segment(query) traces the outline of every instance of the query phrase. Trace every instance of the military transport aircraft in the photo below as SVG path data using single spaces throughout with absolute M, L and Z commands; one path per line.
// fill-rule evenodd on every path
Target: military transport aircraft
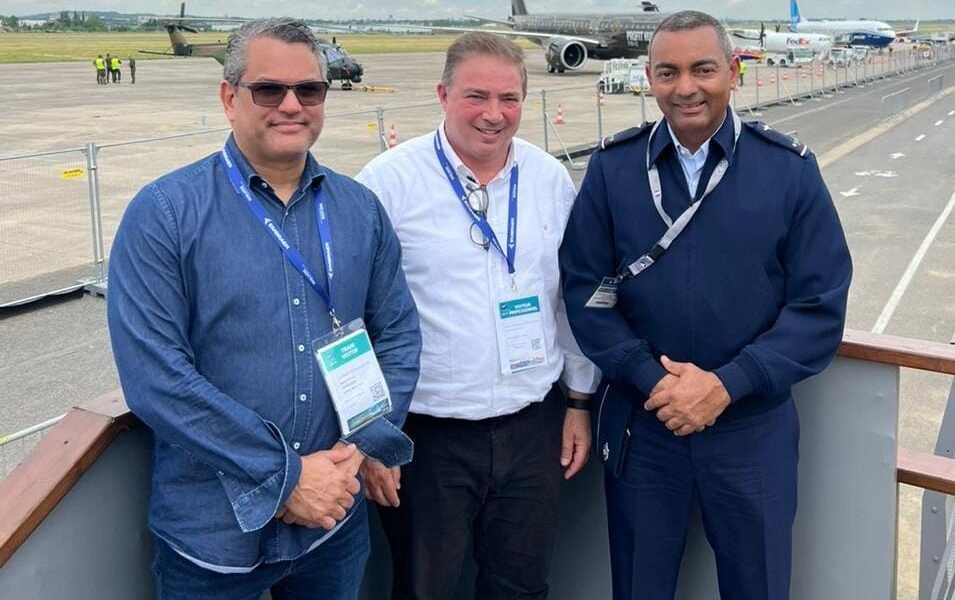
M 644 11 L 637 13 L 611 14 L 529 14 L 523 0 L 511 0 L 511 16 L 505 21 L 469 15 L 473 18 L 507 27 L 499 30 L 479 28 L 432 28 L 441 31 L 482 31 L 504 35 L 527 38 L 544 49 L 549 73 L 560 73 L 581 68 L 587 58 L 606 60 L 614 58 L 636 58 L 647 53 L 650 39 L 655 28 L 667 15 L 659 12 L 657 5 L 647 1 L 640 2 Z
M 161 52 L 139 50 L 140 53 L 191 57 L 210 57 L 223 64 L 226 44 L 222 42 L 194 44 L 188 42 L 183 32 L 198 33 L 197 29 L 186 22 L 242 22 L 243 19 L 227 18 L 187 17 L 185 13 L 185 2 L 181 2 L 179 17 L 161 22 L 170 37 L 171 51 Z M 319 38 L 319 44 L 326 58 L 327 66 L 327 78 L 330 84 L 336 80 L 342 81 L 342 89 L 352 89 L 352 83 L 359 83 L 364 73 L 362 65 L 356 60 L 332 37 L 332 42 Z

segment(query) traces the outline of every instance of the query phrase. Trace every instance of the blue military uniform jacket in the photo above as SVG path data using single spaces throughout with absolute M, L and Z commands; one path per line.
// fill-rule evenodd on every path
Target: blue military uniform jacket
M 604 277 L 612 277 L 649 250 L 667 229 L 650 196 L 646 165 L 647 149 L 660 174 L 664 209 L 674 221 L 692 202 L 668 128 L 660 126 L 650 141 L 651 123 L 608 138 L 593 155 L 564 236 L 560 256 L 568 318 L 582 351 L 603 371 L 604 379 L 597 395 L 595 447 L 601 459 L 613 468 L 626 440 L 630 418 L 656 418 L 641 407 L 655 385 L 666 374 L 660 363 L 660 355 L 716 372 L 733 400 L 716 425 L 759 413 L 789 399 L 792 385 L 822 370 L 830 362 L 841 340 L 852 265 L 839 219 L 813 154 L 800 144 L 760 123 L 744 123 L 734 152 L 733 119 L 729 115 L 713 137 L 697 193 L 701 194 L 721 157 L 730 161 L 724 178 L 702 204 L 692 221 L 654 266 L 620 284 L 615 308 L 590 308 L 585 305 Z

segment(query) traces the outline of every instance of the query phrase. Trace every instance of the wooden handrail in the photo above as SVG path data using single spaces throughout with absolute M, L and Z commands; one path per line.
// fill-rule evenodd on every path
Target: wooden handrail
M 69 492 L 75 484 L 91 467 L 120 433 L 135 423 L 135 418 L 126 406 L 120 391 L 115 390 L 83 406 L 72 409 L 37 445 L 24 460 L 0 484 L 0 566 L 1 568 Z
M 14 554 L 95 462 L 117 436 L 138 422 L 126 406 L 120 391 L 116 390 L 74 409 L 42 439 L 25 460 L 0 482 L 0 568 Z M 838 352 L 839 356 L 942 373 L 955 374 L 955 346 L 858 331 L 847 330 Z M 955 496 L 955 459 L 900 448 L 898 453 L 897 481 L 903 483 Z
M 955 346 L 945 343 L 925 341 L 855 330 L 846 330 L 838 352 L 840 356 L 939 373 L 955 375 Z
M 926 452 L 919 452 L 904 448 L 899 448 L 897 459 L 897 478 L 898 482 L 929 490 L 940 492 L 950 495 L 955 495 L 955 459 L 948 457 L 939 456 Z

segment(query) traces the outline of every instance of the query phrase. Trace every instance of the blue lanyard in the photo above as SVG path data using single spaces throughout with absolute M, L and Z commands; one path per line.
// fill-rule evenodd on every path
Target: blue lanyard
M 222 153 L 229 179 L 237 194 L 245 200 L 246 205 L 256 218 L 265 228 L 290 264 L 304 277 L 327 306 L 334 330 L 340 329 L 341 324 L 336 316 L 331 295 L 334 272 L 330 225 L 327 216 L 322 188 L 318 187 L 314 193 L 315 215 L 323 251 L 322 256 L 328 281 L 328 291 L 325 290 L 317 279 L 301 254 L 288 240 L 281 228 L 269 217 L 261 203 L 256 199 L 247 186 L 227 149 L 223 148 Z
M 435 132 L 434 143 L 436 155 L 449 182 L 466 212 L 490 243 L 506 260 L 509 274 L 514 274 L 515 268 L 517 224 L 518 176 L 518 167 L 516 162 L 510 171 L 507 237 L 507 252 L 502 248 L 492 228 L 485 218 L 477 215 L 469 206 L 467 200 L 468 194 L 461 183 L 456 172 L 444 152 L 439 132 Z

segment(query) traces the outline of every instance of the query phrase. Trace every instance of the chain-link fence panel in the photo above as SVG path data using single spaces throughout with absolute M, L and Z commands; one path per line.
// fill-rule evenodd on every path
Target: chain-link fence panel
M 98 193 L 100 201 L 104 248 L 107 258 L 118 226 L 127 205 L 143 186 L 161 176 L 198 160 L 221 149 L 230 130 L 220 128 L 172 136 L 105 145 L 96 147 L 99 187 Z
M 81 281 L 92 276 L 94 269 L 87 159 L 83 148 L 0 159 L 0 244 L 0 306 L 16 304 L 38 297 L 81 287 Z

